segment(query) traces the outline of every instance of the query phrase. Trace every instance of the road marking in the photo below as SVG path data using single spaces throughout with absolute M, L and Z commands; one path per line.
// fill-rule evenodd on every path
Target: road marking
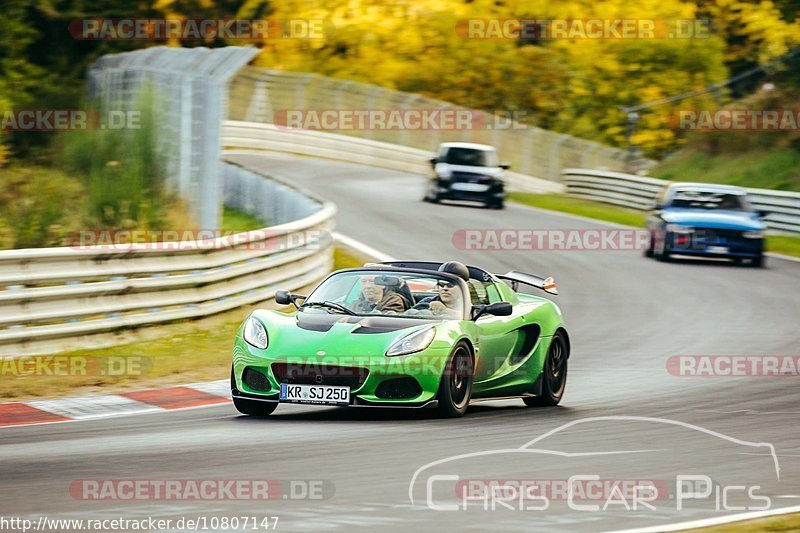
M 394 261 L 395 259 L 389 255 L 382 252 L 358 240 L 348 237 L 335 231 L 332 235 L 336 241 L 347 247 L 351 248 L 375 261 L 383 262 Z
M 800 506 L 789 507 L 764 511 L 757 511 L 737 514 L 720 517 L 683 522 L 667 524 L 656 526 L 619 530 L 611 530 L 607 533 L 650 533 L 669 532 L 708 527 L 736 522 L 744 521 L 800 512 Z

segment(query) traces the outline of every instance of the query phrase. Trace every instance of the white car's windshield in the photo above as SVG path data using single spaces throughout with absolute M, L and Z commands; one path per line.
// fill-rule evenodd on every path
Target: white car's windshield
M 321 312 L 337 314 L 345 314 L 391 316 L 426 319 L 464 319 L 464 296 L 460 285 L 452 279 L 432 273 L 422 274 L 403 272 L 396 272 L 388 271 L 351 271 L 334 274 L 324 281 L 302 304 L 301 312 Z
M 736 210 L 750 210 L 743 195 L 699 190 L 685 190 L 676 192 L 670 204 L 670 207 L 678 208 Z
M 485 167 L 494 167 L 498 166 L 498 162 L 497 153 L 493 151 L 470 148 L 450 147 L 446 153 L 443 162 L 454 165 L 476 166 Z

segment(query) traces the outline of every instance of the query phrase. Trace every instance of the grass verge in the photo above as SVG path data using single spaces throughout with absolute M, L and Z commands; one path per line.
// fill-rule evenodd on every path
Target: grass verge
M 788 514 L 790 515 L 760 519 L 705 528 L 690 530 L 705 533 L 721 533 L 725 532 L 744 533 L 769 532 L 800 532 L 800 514 Z
M 155 339 L 98 349 L 67 352 L 55 355 L 0 361 L 0 401 L 11 401 L 108 393 L 229 378 L 232 344 L 235 333 L 242 321 L 253 309 L 264 306 L 255 305 L 245 308 L 240 308 L 203 319 L 159 326 L 159 336 Z M 365 260 L 339 249 L 334 250 L 334 269 L 362 266 Z M 58 364 L 63 365 L 56 375 L 47 375 L 45 371 L 36 371 L 32 364 L 51 357 L 49 363 L 41 368 L 59 369 Z M 272 301 L 268 307 L 278 308 Z
M 605 221 L 637 227 L 645 227 L 646 215 L 639 211 L 571 197 L 563 195 L 550 194 L 512 193 L 509 196 L 509 200 L 528 206 L 587 217 Z M 767 247 L 769 251 L 800 258 L 800 237 L 785 235 L 770 235 L 767 239 Z
M 752 150 L 737 154 L 728 152 L 714 155 L 704 152 L 686 150 L 666 160 L 653 170 L 653 177 L 674 181 L 703 182 L 734 185 L 745 187 L 795 191 L 800 191 L 800 152 L 789 147 L 781 149 L 767 150 Z

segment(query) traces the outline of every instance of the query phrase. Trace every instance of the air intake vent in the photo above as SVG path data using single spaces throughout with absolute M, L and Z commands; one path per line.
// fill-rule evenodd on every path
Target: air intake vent
M 387 380 L 379 384 L 376 390 L 375 395 L 380 398 L 385 399 L 409 399 L 415 397 L 422 393 L 422 388 L 414 378 L 407 377 Z
M 266 376 L 259 372 L 247 366 L 244 371 L 242 380 L 250 389 L 258 391 L 269 391 L 271 388 L 270 384 Z

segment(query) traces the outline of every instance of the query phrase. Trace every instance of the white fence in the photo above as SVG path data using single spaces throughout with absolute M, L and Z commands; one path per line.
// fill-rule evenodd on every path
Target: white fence
M 296 289 L 316 282 L 331 270 L 333 261 L 332 233 L 336 208 L 331 203 L 318 203 L 314 213 L 298 220 L 258 230 L 213 238 L 199 234 L 197 240 L 168 243 L 84 246 L 0 251 L 0 355 L 7 357 L 35 353 L 49 353 L 75 347 L 74 338 L 107 334 L 100 344 L 113 344 L 113 336 L 123 336 L 126 329 L 183 319 L 198 318 L 272 298 L 276 289 Z
M 565 169 L 562 174 L 562 180 L 566 186 L 566 190 L 569 195 L 640 210 L 646 210 L 652 207 L 655 197 L 669 181 L 637 176 L 623 173 L 584 169 Z M 770 229 L 787 232 L 800 233 L 800 193 L 748 188 L 749 197 L 754 207 L 766 213 L 765 222 Z
M 234 121 L 227 121 L 224 125 L 222 136 L 223 149 L 230 150 L 264 151 L 293 154 L 324 158 L 425 175 L 431 172 L 429 159 L 436 154 L 424 150 L 372 140 L 326 132 L 282 128 L 271 124 Z M 565 191 L 562 184 L 508 171 L 506 180 L 510 189 L 525 192 L 550 193 L 561 193 Z

